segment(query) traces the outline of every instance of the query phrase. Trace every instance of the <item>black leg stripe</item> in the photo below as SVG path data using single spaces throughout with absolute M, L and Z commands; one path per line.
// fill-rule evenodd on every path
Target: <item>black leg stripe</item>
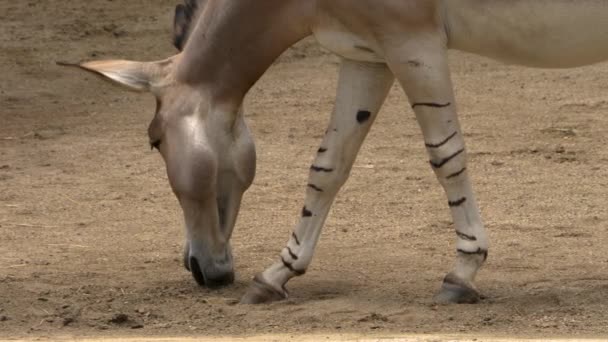
M 484 259 L 484 261 L 486 260 L 488 255 L 488 251 L 481 248 L 476 249 L 478 250 L 472 252 L 470 251 L 466 251 L 461 249 L 457 249 L 457 252 L 462 254 L 469 255 L 483 255 Z
M 461 232 L 457 231 L 456 232 L 457 236 L 462 239 L 468 241 L 477 241 L 477 238 L 474 236 L 465 234 Z
M 355 45 L 354 48 L 370 53 L 374 53 L 374 50 L 365 46 L 357 45 Z
M 462 174 L 466 171 L 466 167 L 465 167 L 459 171 L 452 174 L 446 177 L 446 179 L 451 179 L 457 177 Z
M 290 263 L 289 263 L 286 261 L 281 257 L 282 262 L 285 267 L 287 268 L 297 276 L 301 276 L 301 275 L 305 274 L 306 271 L 304 269 L 303 271 L 294 269 L 293 265 Z
M 323 192 L 323 190 L 315 185 L 313 184 L 308 184 L 307 186 L 312 189 L 318 192 Z
M 361 124 L 369 120 L 371 116 L 371 112 L 366 110 L 361 110 L 357 112 L 357 114 L 356 118 L 358 122 L 359 123 Z
M 318 149 L 318 153 L 323 153 L 327 151 L 327 148 L 321 147 Z
M 450 102 L 443 104 L 437 103 L 424 102 L 420 103 L 414 103 L 412 106 L 413 109 L 420 106 L 427 107 L 438 108 L 442 108 L 449 107 L 451 104 L 451 102 Z
M 312 212 L 305 207 L 303 207 L 302 212 L 302 217 L 310 217 L 312 216 Z
M 286 247 L 289 254 L 293 260 L 298 260 L 298 256 L 294 253 L 293 252 L 288 245 L 287 247 Z
M 300 242 L 296 234 L 294 233 L 296 232 L 292 232 L 292 236 L 295 242 L 299 247 L 300 243 Z
M 459 150 L 452 155 L 446 158 L 445 158 L 438 162 L 430 161 L 430 164 L 435 168 L 440 168 L 456 157 L 461 154 L 466 150 L 464 148 Z
M 457 132 L 455 132 L 452 134 L 444 140 L 439 143 L 435 144 L 427 143 L 425 144 L 427 148 L 438 148 L 446 144 L 447 143 L 459 133 Z
M 330 173 L 328 172 L 333 172 L 333 169 L 329 168 L 320 167 L 318 166 L 312 165 L 310 169 L 313 171 L 318 172 L 325 172 Z
M 456 201 L 449 201 L 448 203 L 450 207 L 456 207 L 461 205 L 466 202 L 467 198 L 465 197 L 462 198 Z
M 281 255 L 281 258 L 283 265 L 287 268 L 292 271 L 294 270 L 292 264 L 288 263 Z
M 155 149 L 159 150 L 160 144 L 161 146 L 161 140 L 158 140 L 150 142 L 151 150 Z

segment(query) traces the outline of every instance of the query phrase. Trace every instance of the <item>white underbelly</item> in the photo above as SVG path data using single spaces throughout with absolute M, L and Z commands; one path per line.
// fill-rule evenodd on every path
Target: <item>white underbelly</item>
M 608 1 L 588 0 L 467 0 L 451 1 L 444 1 L 446 8 L 446 16 L 450 34 L 450 47 L 490 57 L 507 62 L 539 67 L 572 67 L 596 63 L 608 59 Z

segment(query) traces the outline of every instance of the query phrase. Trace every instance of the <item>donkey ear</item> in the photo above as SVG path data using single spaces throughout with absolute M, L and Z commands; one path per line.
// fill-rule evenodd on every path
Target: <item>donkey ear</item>
M 141 91 L 150 91 L 154 85 L 164 78 L 166 69 L 167 61 L 157 62 L 139 62 L 120 60 L 108 60 L 104 61 L 96 61 L 77 64 L 57 63 L 65 66 L 74 66 L 96 74 L 126 87 L 132 90 Z
M 180 4 L 176 6 L 174 19 L 173 42 L 175 47 L 180 51 L 182 51 L 189 37 L 191 32 L 196 24 L 196 21 L 206 4 L 207 0 L 185 0 L 184 4 Z
M 187 41 L 188 29 L 189 31 L 190 18 L 187 11 L 187 6 L 180 4 L 176 6 L 174 19 L 173 42 L 174 46 L 180 51 L 182 51 L 186 41 Z

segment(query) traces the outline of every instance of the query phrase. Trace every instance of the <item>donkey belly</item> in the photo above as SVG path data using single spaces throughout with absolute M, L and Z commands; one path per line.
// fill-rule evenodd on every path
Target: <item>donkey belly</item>
M 371 62 L 380 63 L 384 62 L 383 57 L 374 50 L 368 42 L 369 41 L 353 33 L 340 25 L 327 26 L 314 29 L 314 34 L 315 38 L 319 44 L 326 49 L 337 55 L 348 59 L 365 62 Z
M 450 36 L 450 48 L 466 51 L 507 62 L 531 66 L 556 68 L 573 67 L 595 63 L 608 59 L 608 1 L 598 0 L 464 0 L 454 1 L 444 0 L 446 25 Z

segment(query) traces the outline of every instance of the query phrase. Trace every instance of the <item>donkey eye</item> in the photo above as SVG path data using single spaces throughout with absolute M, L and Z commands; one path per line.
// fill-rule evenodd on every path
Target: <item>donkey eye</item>
M 159 139 L 160 140 L 152 141 L 150 144 L 152 150 L 156 148 L 158 151 L 159 149 L 159 147 L 161 143 L 161 140 Z

